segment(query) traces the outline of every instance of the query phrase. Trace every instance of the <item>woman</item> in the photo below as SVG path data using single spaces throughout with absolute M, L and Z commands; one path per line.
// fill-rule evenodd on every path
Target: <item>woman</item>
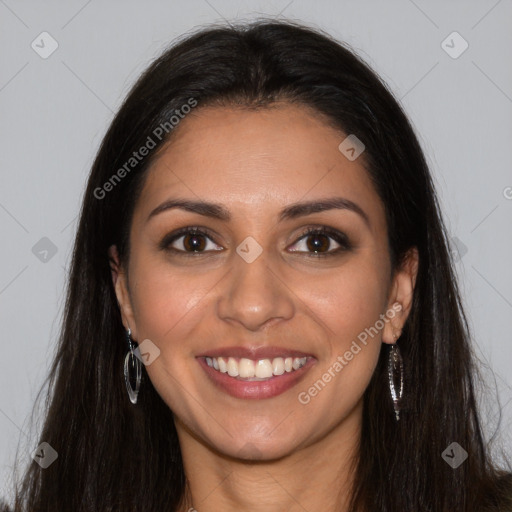
M 512 511 L 512 477 L 492 462 L 481 431 L 474 390 L 473 362 L 469 337 L 449 254 L 446 236 L 430 175 L 415 134 L 398 104 L 375 74 L 355 54 L 323 34 L 291 23 L 261 21 L 248 26 L 207 28 L 179 42 L 152 64 L 130 92 L 103 141 L 88 180 L 74 251 L 62 336 L 52 370 L 50 404 L 37 451 L 18 491 L 15 511 L 260 511 Z

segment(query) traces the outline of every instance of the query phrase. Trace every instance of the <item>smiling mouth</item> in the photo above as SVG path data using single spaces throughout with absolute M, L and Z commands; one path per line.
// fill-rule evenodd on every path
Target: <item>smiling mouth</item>
M 249 350 L 239 347 L 224 348 L 226 349 L 218 349 L 213 353 L 197 356 L 197 360 L 214 386 L 231 396 L 240 399 L 266 399 L 277 397 L 298 384 L 317 362 L 316 356 L 293 350 L 289 351 L 272 347 L 259 350 Z M 262 356 L 272 356 L 266 358 Z
M 308 361 L 312 357 L 280 357 L 260 359 L 255 360 L 247 358 L 227 357 L 205 357 L 206 364 L 211 368 L 220 373 L 224 373 L 238 380 L 249 381 L 263 381 L 288 373 L 292 373 L 305 366 Z

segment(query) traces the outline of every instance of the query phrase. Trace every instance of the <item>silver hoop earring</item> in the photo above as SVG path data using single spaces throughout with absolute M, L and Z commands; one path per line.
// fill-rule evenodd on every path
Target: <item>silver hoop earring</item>
M 401 407 L 401 403 L 403 395 L 404 381 L 404 372 L 403 361 L 400 350 L 396 343 L 391 346 L 388 361 L 388 371 L 390 391 L 397 423 L 399 420 L 399 416 Z M 397 394 L 396 381 L 397 375 L 399 378 L 399 390 Z
M 141 381 L 142 369 L 142 362 L 134 355 L 133 344 L 131 338 L 131 329 L 128 329 L 127 334 L 127 338 L 129 350 L 125 357 L 124 364 L 124 374 L 126 386 L 131 403 L 136 404 Z M 135 389 L 132 388 L 131 383 L 131 370 L 135 370 Z

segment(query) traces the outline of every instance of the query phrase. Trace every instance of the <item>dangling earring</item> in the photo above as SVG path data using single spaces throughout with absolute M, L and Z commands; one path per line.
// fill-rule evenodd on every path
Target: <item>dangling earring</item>
M 137 398 L 140 386 L 142 370 L 142 362 L 134 355 L 133 344 L 131 338 L 131 329 L 129 328 L 127 332 L 127 338 L 129 349 L 128 353 L 126 355 L 124 363 L 124 374 L 126 386 L 130 400 L 133 404 L 137 404 Z M 134 390 L 131 385 L 130 374 L 130 370 L 136 370 L 136 386 Z
M 388 361 L 388 371 L 390 391 L 397 422 L 399 421 L 399 416 L 403 394 L 404 380 L 404 374 L 403 361 L 400 350 L 396 343 L 391 346 Z M 399 377 L 399 389 L 398 394 L 396 388 L 395 381 L 397 374 Z M 398 336 L 394 335 L 395 340 Z

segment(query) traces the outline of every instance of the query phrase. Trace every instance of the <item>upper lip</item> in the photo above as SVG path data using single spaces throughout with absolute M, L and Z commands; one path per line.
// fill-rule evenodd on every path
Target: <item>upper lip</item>
M 256 360 L 267 359 L 271 359 L 277 357 L 297 357 L 301 358 L 306 357 L 314 357 L 312 354 L 288 348 L 274 346 L 254 347 L 230 346 L 232 347 L 224 347 L 216 349 L 212 349 L 198 355 L 197 357 L 209 357 L 213 358 L 218 357 L 230 357 L 244 358 Z

